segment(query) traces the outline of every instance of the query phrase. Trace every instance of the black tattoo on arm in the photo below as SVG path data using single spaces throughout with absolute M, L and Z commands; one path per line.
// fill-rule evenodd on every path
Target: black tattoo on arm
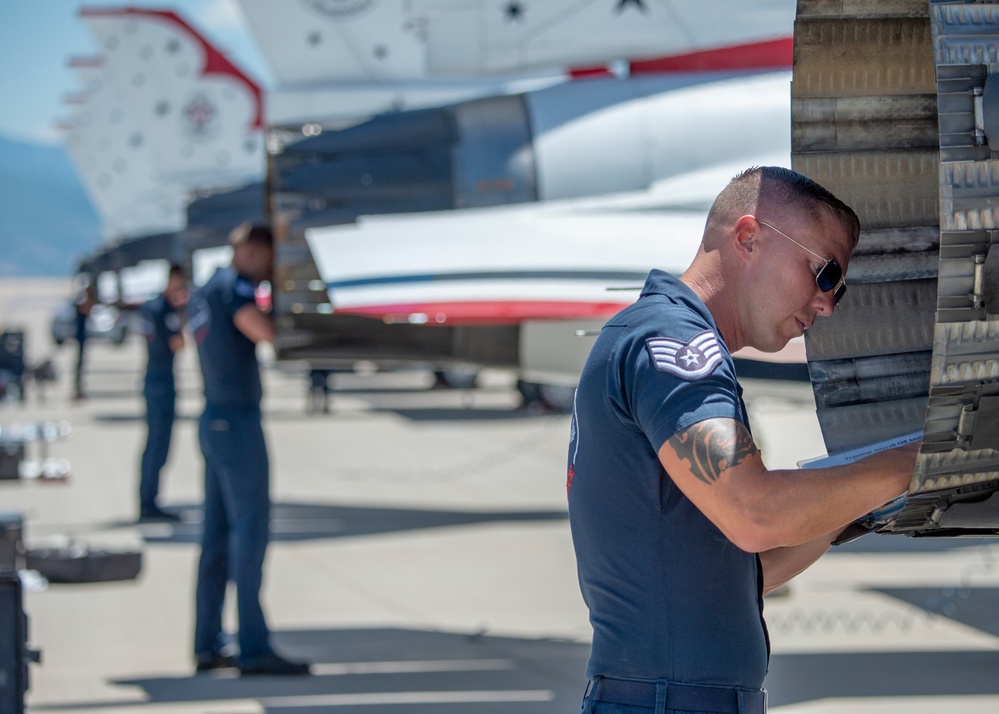
M 684 431 L 676 434 L 668 442 L 680 458 L 689 462 L 691 473 L 704 483 L 711 485 L 719 479 L 724 471 L 741 463 L 748 458 L 755 457 L 759 452 L 751 436 L 745 426 L 735 420 L 727 419 L 712 419 L 695 424 Z

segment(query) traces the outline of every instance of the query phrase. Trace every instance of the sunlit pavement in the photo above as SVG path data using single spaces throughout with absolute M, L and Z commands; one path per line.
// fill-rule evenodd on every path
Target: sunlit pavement
M 27 326 L 29 363 L 53 356 L 60 378 L 43 393 L 30 387 L 27 403 L 0 406 L 0 424 L 66 419 L 73 431 L 49 451 L 71 463 L 68 482 L 0 481 L 0 508 L 22 512 L 29 548 L 72 541 L 95 548 L 142 551 L 142 570 L 137 580 L 50 586 L 24 593 L 33 644 L 44 652 L 42 665 L 32 665 L 29 710 L 96 712 L 414 712 L 574 712 L 581 698 L 590 627 L 577 588 L 565 509 L 566 416 L 521 409 L 509 375 L 490 371 L 477 390 L 432 390 L 433 377 L 421 371 L 374 375 L 336 374 L 330 414 L 306 412 L 306 377 L 297 364 L 266 369 L 265 429 L 271 454 L 274 513 L 263 600 L 280 651 L 316 663 L 310 678 L 238 678 L 230 673 L 194 676 L 191 658 L 192 610 L 201 498 L 201 463 L 196 444 L 199 384 L 193 351 L 184 352 L 179 363 L 180 403 L 170 461 L 164 473 L 160 503 L 183 516 L 181 524 L 135 524 L 138 463 L 145 431 L 140 388 L 143 346 L 134 339 L 121 346 L 88 343 L 85 401 L 69 400 L 75 344 L 56 349 L 44 333 L 52 310 L 65 293 L 63 282 L 11 281 L 0 287 L 0 320 Z M 771 710 L 785 714 L 999 712 L 999 553 L 994 540 L 929 540 L 868 536 L 834 551 L 765 605 L 773 647 L 769 680 Z M 808 385 L 755 382 L 745 385 L 755 435 L 770 467 L 785 467 L 823 452 Z

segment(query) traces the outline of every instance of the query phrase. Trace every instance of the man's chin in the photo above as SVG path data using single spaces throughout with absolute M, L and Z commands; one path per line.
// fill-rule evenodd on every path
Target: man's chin
M 745 347 L 732 355 L 738 358 L 777 363 L 805 363 L 806 359 L 803 339 L 792 337 L 782 341 L 778 338 L 774 343 L 760 346 Z

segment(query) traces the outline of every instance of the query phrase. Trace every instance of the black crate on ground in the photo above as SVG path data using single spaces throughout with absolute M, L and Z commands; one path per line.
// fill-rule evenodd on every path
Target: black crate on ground
M 23 521 L 21 515 L 15 512 L 0 511 L 0 572 L 15 572 L 23 567 Z
M 0 439 L 0 480 L 13 480 L 19 478 L 19 467 L 25 456 L 25 446 L 23 442 Z
M 31 549 L 25 553 L 26 568 L 37 571 L 51 583 L 78 583 L 118 581 L 135 579 L 141 571 L 142 551 L 113 551 L 94 549 L 78 544 L 72 544 L 67 547 Z

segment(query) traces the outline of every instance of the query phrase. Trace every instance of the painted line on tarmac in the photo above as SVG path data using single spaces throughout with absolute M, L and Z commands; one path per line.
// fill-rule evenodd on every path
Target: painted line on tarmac
M 435 672 L 486 671 L 511 670 L 516 666 L 513 661 L 501 659 L 471 659 L 467 660 L 447 660 L 429 661 L 425 660 L 345 663 L 313 663 L 313 674 L 320 676 L 332 676 L 374 674 L 389 674 Z
M 424 691 L 315 695 L 292 697 L 262 698 L 258 701 L 267 709 L 274 708 L 315 707 L 319 706 L 334 707 L 381 705 L 449 704 L 460 703 L 488 703 L 545 702 L 554 700 L 554 692 L 550 690 L 532 690 L 484 691 Z

